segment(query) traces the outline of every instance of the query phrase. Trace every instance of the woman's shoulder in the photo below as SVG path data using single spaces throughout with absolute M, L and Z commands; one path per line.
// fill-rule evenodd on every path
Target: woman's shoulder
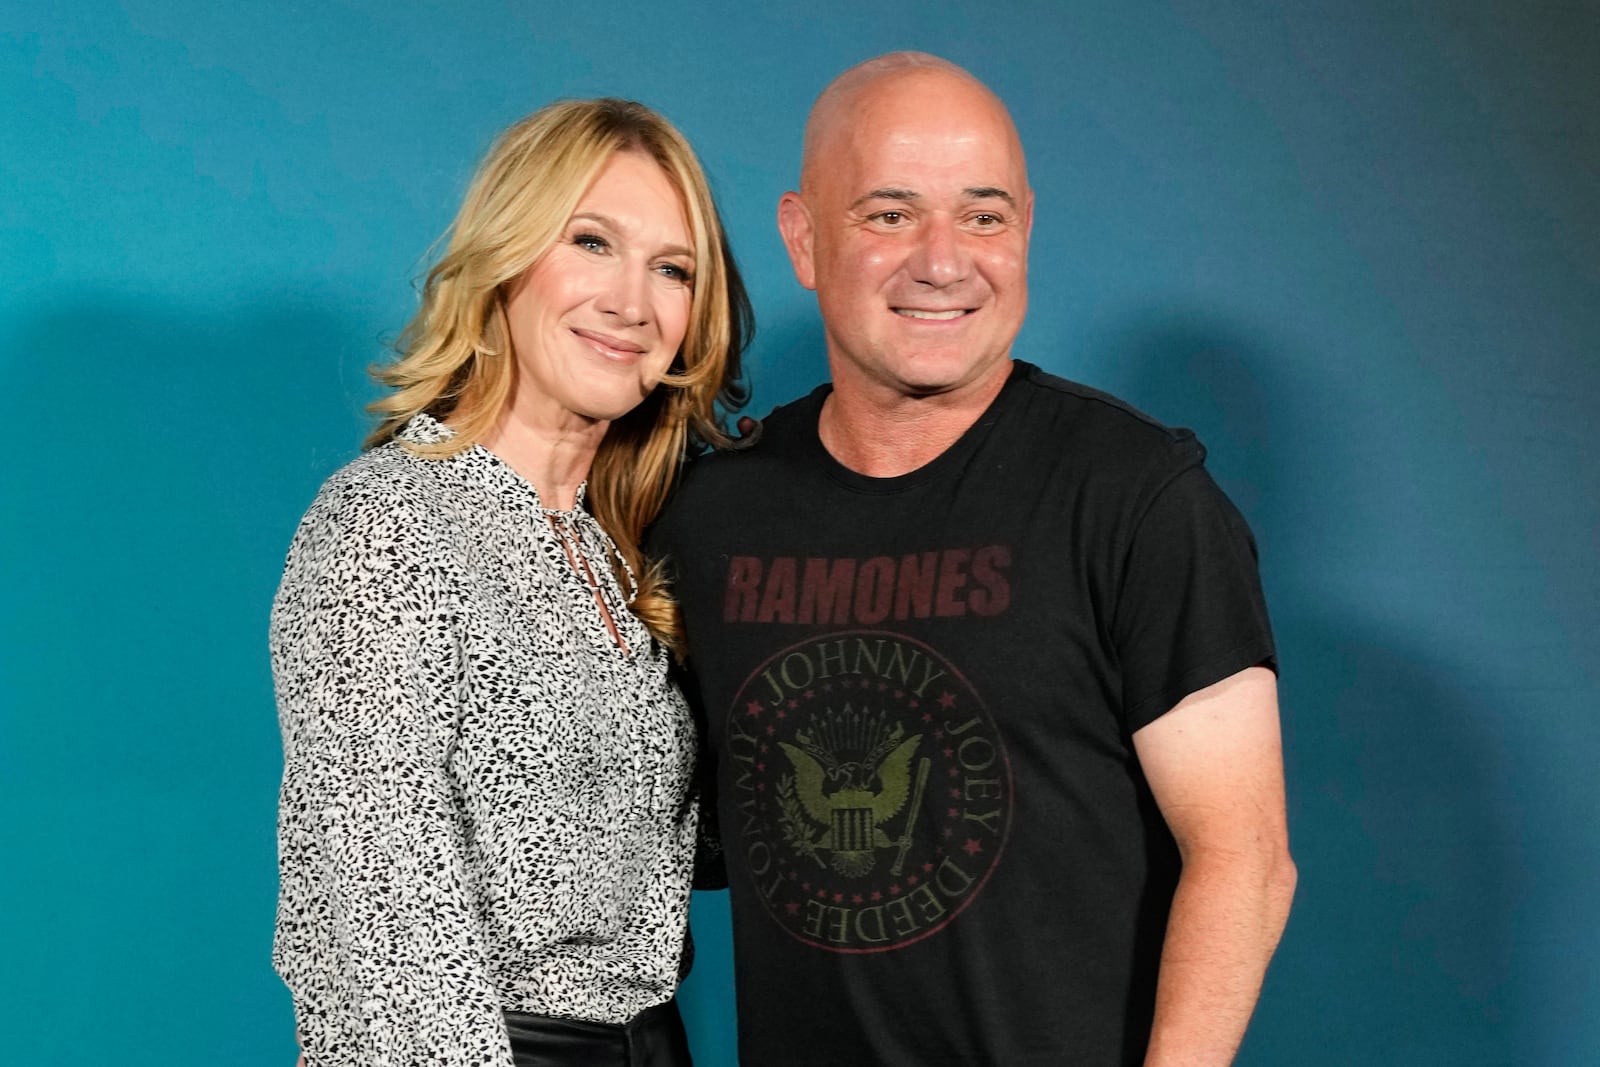
M 391 442 L 367 451 L 337 470 L 324 481 L 307 513 L 347 519 L 392 512 L 397 509 L 417 509 L 427 506 L 429 478 L 419 459 L 409 453 L 399 443 Z
M 439 462 L 415 456 L 395 441 L 370 450 L 336 471 L 325 481 L 301 521 L 295 540 L 297 548 L 316 547 L 324 551 L 355 546 L 381 546 L 392 554 L 433 541 L 453 525 L 451 505 L 432 467 Z

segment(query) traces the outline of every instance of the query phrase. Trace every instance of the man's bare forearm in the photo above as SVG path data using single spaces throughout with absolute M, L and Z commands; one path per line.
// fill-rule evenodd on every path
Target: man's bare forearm
M 1136 733 L 1133 739 L 1153 792 L 1177 844 L 1183 864 L 1170 912 L 1158 980 L 1154 1024 L 1144 1067 L 1224 1067 L 1232 1062 L 1255 1006 L 1268 962 L 1283 932 L 1297 877 L 1289 852 L 1275 677 L 1265 668 L 1255 666 L 1188 696 L 1167 714 Z
M 1254 856 L 1251 852 L 1188 856 L 1173 903 L 1162 954 L 1154 1026 L 1144 1067 L 1222 1067 L 1232 1062 L 1256 1005 L 1266 968 L 1285 926 L 1297 875 L 1287 851 L 1273 843 Z

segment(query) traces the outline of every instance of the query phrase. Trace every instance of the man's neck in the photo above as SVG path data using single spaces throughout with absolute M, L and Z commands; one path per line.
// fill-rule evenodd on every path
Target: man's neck
M 994 373 L 963 388 L 941 393 L 912 395 L 886 390 L 840 387 L 837 379 L 819 414 L 818 434 L 824 447 L 834 459 L 854 472 L 870 477 L 887 478 L 910 473 L 932 461 L 954 444 L 985 412 L 1009 379 L 1012 365 L 1009 360 Z

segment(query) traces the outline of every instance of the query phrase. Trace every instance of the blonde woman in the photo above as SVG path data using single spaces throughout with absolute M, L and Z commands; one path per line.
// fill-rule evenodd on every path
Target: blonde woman
M 676 607 L 639 547 L 692 443 L 726 444 L 721 417 L 744 401 L 737 367 L 751 317 L 701 169 L 680 133 L 643 105 L 610 99 L 554 104 L 504 132 L 478 170 L 393 363 L 377 375 L 393 391 L 373 406 L 382 419 L 362 456 L 329 478 L 297 530 L 272 613 L 270 646 L 286 757 L 280 808 L 280 900 L 273 962 L 293 994 L 300 1040 L 309 1067 L 442 1065 L 625 1064 L 677 1067 L 690 1062 L 672 996 L 682 968 L 695 833 L 694 726 L 667 669 L 679 630 Z

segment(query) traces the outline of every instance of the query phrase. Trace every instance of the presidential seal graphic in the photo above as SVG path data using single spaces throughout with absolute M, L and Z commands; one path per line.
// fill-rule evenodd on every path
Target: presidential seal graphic
M 749 677 L 727 713 L 728 784 L 734 792 L 738 846 L 768 913 L 794 937 L 823 949 L 850 952 L 887 951 L 926 937 L 947 925 L 978 896 L 1001 856 L 1010 826 L 1013 784 L 1003 744 L 982 701 L 956 669 L 920 642 L 889 633 L 864 631 L 823 636 L 779 652 Z

